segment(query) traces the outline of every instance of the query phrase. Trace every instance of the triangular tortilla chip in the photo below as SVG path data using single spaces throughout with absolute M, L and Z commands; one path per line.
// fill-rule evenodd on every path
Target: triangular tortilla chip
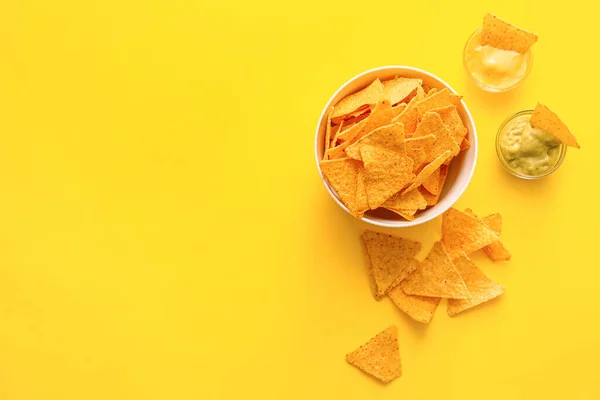
M 437 297 L 430 297 L 411 295 L 406 294 L 402 289 L 401 285 L 398 285 L 389 292 L 388 296 L 397 307 L 418 322 L 427 323 L 431 321 L 432 317 L 440 302 L 441 298 Z
M 404 189 L 403 193 L 407 193 L 417 188 L 423 184 L 431 174 L 432 174 L 451 156 L 451 152 L 448 150 L 430 163 L 425 166 L 418 174 L 411 185 Z
M 433 297 L 468 299 L 470 295 L 459 273 L 454 266 L 442 242 L 436 242 L 428 255 L 422 263 L 420 263 L 416 270 L 405 279 L 400 285 L 406 294 Z
M 362 218 L 364 214 L 369 208 L 366 190 L 364 173 L 365 175 L 364 167 L 360 166 L 358 170 L 357 176 L 356 197 L 355 204 L 356 218 Z
M 437 113 L 441 118 L 443 122 L 447 127 L 454 139 L 457 144 L 461 144 L 463 140 L 468 132 L 467 128 L 464 125 L 461 118 L 457 111 L 456 106 L 450 104 L 449 106 L 441 108 L 432 109 L 431 112 Z
M 453 260 L 464 254 L 468 255 L 498 240 L 498 235 L 480 220 L 464 213 L 454 208 L 451 208 L 443 214 L 442 221 L 442 241 Z
M 439 195 L 441 191 L 440 183 L 440 171 L 441 167 L 435 171 L 423 182 L 422 186 L 433 195 Z
M 435 195 L 430 193 L 424 186 L 419 186 L 418 190 L 423 196 L 426 201 L 428 206 L 432 206 L 437 204 L 445 183 L 448 173 L 448 165 L 440 165 L 439 188 L 440 186 L 439 194 Z
M 502 243 L 498 240 L 484 247 L 483 250 L 490 259 L 494 261 L 507 261 L 511 259 L 511 254 L 504 247 Z M 501 235 L 502 225 L 502 217 L 498 212 L 485 217 L 480 220 L 499 236 Z M 469 215 L 475 218 L 479 219 L 471 209 L 465 209 L 465 214 Z
M 408 78 L 404 77 L 397 77 L 394 79 L 383 82 L 384 90 L 384 98 L 389 99 L 391 104 L 395 105 L 401 102 L 408 96 L 413 92 L 421 85 L 422 81 L 421 79 Z
M 335 191 L 338 197 L 346 206 L 350 211 L 356 210 L 356 192 L 358 171 L 361 166 L 361 162 L 348 158 L 343 159 L 329 160 L 324 160 L 320 162 L 321 170 L 324 176 Z
M 416 108 L 417 101 L 415 96 L 409 103 L 402 113 L 398 115 L 392 119 L 392 123 L 399 122 L 404 125 L 405 132 L 410 133 L 415 132 L 418 122 L 418 118 L 419 116 L 418 111 Z
M 428 154 L 430 154 L 432 150 L 435 143 L 435 135 L 429 134 L 430 135 L 409 138 L 405 140 L 406 155 L 413 160 L 413 171 L 417 171 L 426 160 Z
M 441 154 L 448 150 L 451 150 L 451 156 L 455 156 L 460 152 L 460 148 L 445 124 L 444 124 L 440 115 L 434 112 L 426 112 L 418 126 L 414 134 L 414 137 L 419 137 L 431 134 L 435 135 L 436 139 L 435 143 L 427 156 L 426 162 L 430 162 L 437 158 Z
M 362 160 L 359 149 L 361 145 L 369 145 L 376 146 L 401 154 L 406 154 L 404 128 L 401 123 L 394 123 L 377 128 L 350 146 L 346 148 L 345 153 L 351 158 L 359 160 Z
M 399 353 L 398 335 L 397 328 L 392 325 L 361 346 L 356 350 L 346 355 L 346 361 L 363 371 L 386 383 L 402 375 L 401 361 Z
M 489 13 L 485 15 L 481 35 L 481 45 L 489 45 L 501 49 L 522 53 L 526 53 L 532 45 L 536 43 L 539 37 L 536 34 L 517 27 Z
M 413 166 L 412 160 L 406 156 L 395 152 L 378 147 L 367 145 L 361 145 L 360 150 L 365 169 L 365 182 L 370 209 L 376 209 L 388 199 L 407 185 L 414 180 L 415 176 L 412 172 Z
M 447 310 L 449 316 L 453 316 L 465 310 L 469 309 L 485 302 L 499 296 L 504 293 L 504 288 L 500 285 L 494 282 L 479 269 L 470 259 L 463 255 L 454 262 L 456 268 L 462 277 L 468 289 L 471 294 L 471 298 L 467 299 L 448 299 Z
M 438 108 L 442 108 L 455 103 L 457 100 L 451 97 L 451 92 L 446 88 L 442 89 L 431 94 L 433 90 L 429 92 L 426 98 L 418 102 L 417 102 L 416 106 L 419 116 L 423 116 L 427 111 Z
M 370 259 L 371 275 L 375 284 L 375 288 L 374 297 L 378 299 L 385 295 L 388 291 L 409 275 L 416 268 L 417 262 L 414 257 L 421 250 L 421 243 L 402 238 L 366 230 L 361 237 L 368 252 Z
M 339 117 L 345 116 L 354 112 L 365 105 L 375 104 L 381 100 L 383 95 L 384 87 L 379 79 L 375 79 L 369 86 L 358 92 L 344 98 L 335 105 L 331 117 L 334 120 Z
M 568 146 L 574 147 L 579 149 L 580 147 L 576 139 L 565 124 L 561 121 L 559 117 L 546 106 L 542 104 L 538 103 L 530 119 L 530 122 L 533 127 L 541 129 L 549 133 Z
M 427 208 L 427 202 L 418 190 L 414 190 L 403 195 L 402 196 L 399 192 L 384 202 L 382 206 L 385 208 L 393 210 L 419 210 Z

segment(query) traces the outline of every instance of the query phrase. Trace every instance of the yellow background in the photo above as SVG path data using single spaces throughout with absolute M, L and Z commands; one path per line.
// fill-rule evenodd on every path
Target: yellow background
M 546 1 L 506 1 L 489 10 L 481 1 L 463 2 L 266 1 L 242 2 L 196 0 L 72 1 L 11 0 L 0 3 L 0 399 L 335 399 L 468 399 L 599 398 L 600 332 L 597 187 L 599 167 L 597 18 L 589 2 L 572 0 L 553 7 Z M 372 67 L 390 64 L 412 65 L 435 73 L 463 94 L 478 126 L 480 153 L 474 178 L 457 207 L 472 207 L 478 214 L 501 212 L 505 222 L 502 242 L 514 253 L 512 262 L 493 264 L 480 254 L 474 258 L 484 271 L 507 287 L 504 297 L 450 320 L 442 303 L 429 327 L 412 322 L 389 301 L 374 302 L 369 291 L 357 236 L 368 226 L 352 219 L 330 199 L 317 174 L 312 148 L 316 121 L 329 96 L 350 77 Z M 548 179 L 532 182 L 515 179 L 502 170 L 494 151 L 495 130 L 509 113 L 534 106 L 539 99 L 558 112 L 578 137 L 582 150 L 570 150 L 562 167 Z M 523 86 L 507 94 L 486 94 L 469 83 L 462 67 L 461 48 L 488 10 L 539 33 L 532 73 Z M 343 356 L 390 324 L 398 325 L 404 376 L 385 387 L 347 364 Z M 423 241 L 425 252 L 440 235 L 440 220 L 394 233 Z

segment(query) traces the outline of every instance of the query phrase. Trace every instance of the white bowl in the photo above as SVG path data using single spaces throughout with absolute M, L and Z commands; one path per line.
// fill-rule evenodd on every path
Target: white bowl
M 473 119 L 465 103 L 462 101 L 456 108 L 468 130 L 467 138 L 470 143 L 470 148 L 462 152 L 451 161 L 446 182 L 437 204 L 417 213 L 412 221 L 405 220 L 401 217 L 378 211 L 368 211 L 361 220 L 374 225 L 386 227 L 408 227 L 424 223 L 438 217 L 453 205 L 460 197 L 467 187 L 473 175 L 476 163 L 478 148 L 476 129 Z M 352 78 L 340 87 L 333 95 L 323 109 L 316 128 L 315 143 L 315 155 L 320 176 L 328 192 L 341 208 L 350 213 L 346 206 L 339 200 L 334 190 L 324 178 L 319 163 L 324 153 L 324 139 L 327 121 L 327 110 L 343 98 L 369 85 L 374 79 L 387 80 L 399 75 L 406 77 L 422 79 L 424 85 L 441 89 L 446 88 L 456 93 L 448 84 L 433 74 L 420 69 L 404 66 L 385 66 L 366 71 Z

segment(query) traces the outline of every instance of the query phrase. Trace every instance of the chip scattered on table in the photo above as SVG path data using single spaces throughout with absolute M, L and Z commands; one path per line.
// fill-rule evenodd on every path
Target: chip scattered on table
M 451 258 L 455 259 L 464 254 L 468 255 L 486 246 L 495 242 L 499 239 L 498 235 L 480 220 L 454 208 L 451 208 L 442 215 L 442 240 Z
M 455 267 L 450 256 L 446 250 L 443 243 L 438 241 L 434 245 L 430 252 L 423 262 L 420 263 L 415 271 L 408 276 L 400 285 L 406 294 L 433 297 L 464 299 L 470 298 L 471 296 L 461 276 Z
M 397 285 L 417 268 L 416 254 L 421 250 L 421 243 L 401 238 L 368 230 L 363 233 L 361 237 L 364 245 L 362 249 L 367 251 L 369 259 L 368 258 L 367 268 L 375 286 L 374 297 L 378 299 L 382 298 L 390 289 Z
M 449 299 L 447 305 L 447 311 L 449 316 L 453 316 L 463 311 L 474 307 L 499 296 L 504 293 L 504 288 L 499 284 L 494 282 L 477 267 L 470 259 L 463 255 L 453 262 L 456 268 L 462 277 L 471 295 L 470 299 Z
M 441 300 L 439 297 L 430 297 L 411 295 L 406 294 L 400 285 L 398 285 L 389 292 L 388 296 L 397 307 L 415 320 L 422 323 L 429 323 L 431 320 Z
M 392 325 L 381 332 L 354 351 L 346 355 L 347 362 L 365 372 L 385 383 L 389 382 L 402 375 L 402 371 L 398 340 L 398 332 L 396 326 Z
M 510 252 L 507 251 L 501 242 L 498 240 L 484 247 L 483 250 L 490 259 L 494 261 L 506 261 L 510 260 L 511 256 Z M 480 220 L 499 236 L 501 235 L 502 225 L 502 217 L 498 212 L 485 217 Z M 470 209 L 465 209 L 465 213 L 477 219 L 479 219 L 475 213 Z

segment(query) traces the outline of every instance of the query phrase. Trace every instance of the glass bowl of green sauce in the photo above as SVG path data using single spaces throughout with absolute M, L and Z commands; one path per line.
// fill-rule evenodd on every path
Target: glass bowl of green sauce
M 497 133 L 496 146 L 497 155 L 504 168 L 513 175 L 525 179 L 538 179 L 549 175 L 560 167 L 566 155 L 567 147 L 551 134 L 541 129 L 532 127 L 530 120 L 533 110 L 522 110 L 508 117 L 501 125 Z

